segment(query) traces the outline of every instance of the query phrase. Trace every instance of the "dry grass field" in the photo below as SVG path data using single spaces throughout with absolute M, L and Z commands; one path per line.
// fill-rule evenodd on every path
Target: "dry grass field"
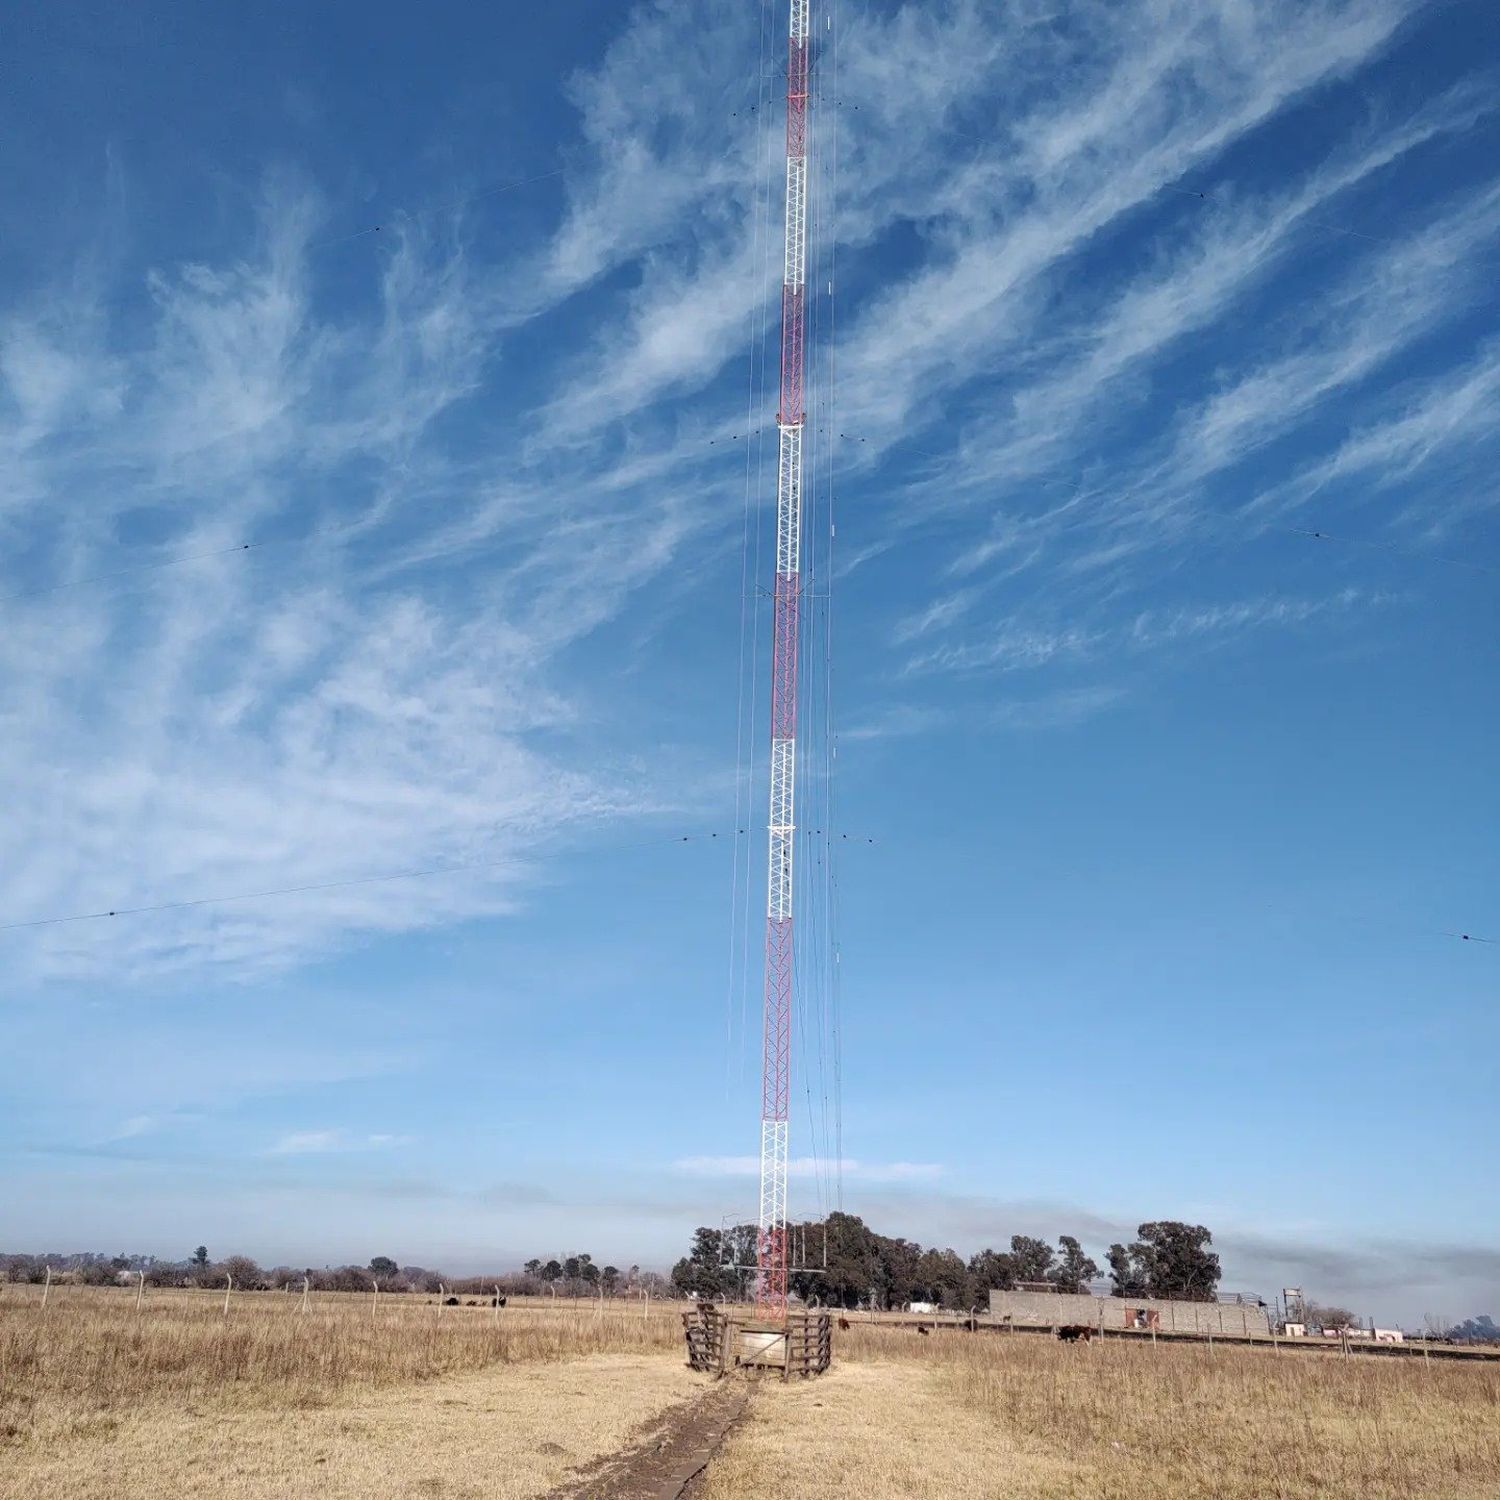
M 668 1307 L 555 1308 L 551 1303 L 510 1304 L 496 1316 L 487 1308 L 439 1308 L 425 1299 L 324 1294 L 300 1314 L 296 1298 L 264 1293 L 236 1297 L 226 1318 L 221 1294 L 148 1290 L 138 1313 L 133 1292 L 53 1287 L 44 1312 L 37 1287 L 6 1287 L 0 1295 L 0 1496 L 43 1500 L 122 1500 L 212 1494 L 244 1500 L 291 1496 L 525 1497 L 544 1494 L 579 1466 L 625 1445 L 656 1417 L 700 1391 L 702 1382 L 682 1367 L 678 1310 Z
M 444 1308 L 423 1299 L 323 1295 L 302 1315 L 295 1297 L 256 1293 L 235 1298 L 227 1319 L 214 1293 L 149 1291 L 139 1314 L 132 1293 L 54 1287 L 45 1313 L 36 1287 L 0 1290 L 0 1494 L 7 1500 L 118 1500 L 207 1495 L 249 1500 L 296 1496 L 527 1500 L 569 1485 L 596 1460 L 630 1447 L 707 1388 L 684 1367 L 678 1307 L 510 1305 L 496 1317 L 488 1308 Z M 779 1493 L 807 1497 L 1072 1497 L 1076 1500 L 1394 1500 L 1394 1496 L 1489 1500 L 1500 1494 L 1500 1367 L 1127 1342 L 1065 1347 L 1043 1336 L 941 1333 L 859 1324 L 836 1336 L 834 1368 L 821 1380 L 786 1385 L 766 1380 L 711 1467 L 700 1500 Z
M 1410 1497 L 1488 1500 L 1500 1495 L 1500 1366 L 1315 1355 L 1236 1347 L 1117 1341 L 1069 1346 L 1039 1335 L 932 1336 L 857 1324 L 836 1342 L 834 1368 L 817 1383 L 767 1387 L 713 1466 L 703 1500 L 765 1494 L 771 1475 L 791 1469 L 798 1475 L 793 1491 L 807 1500 L 839 1496 L 1066 1497 L 1070 1500 L 1393 1500 Z

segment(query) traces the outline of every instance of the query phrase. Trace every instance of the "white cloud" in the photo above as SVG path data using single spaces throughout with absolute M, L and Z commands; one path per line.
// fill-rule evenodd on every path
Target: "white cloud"
M 192 266 L 154 273 L 155 335 L 130 362 L 104 354 L 103 314 L 73 320 L 97 331 L 92 353 L 75 330 L 44 351 L 45 308 L 16 324 L 32 331 L 0 368 L 17 415 L 0 440 L 29 476 L 10 508 L 53 585 L 119 566 L 115 530 L 145 521 L 166 543 L 143 556 L 198 559 L 105 584 L 12 596 L 0 657 L 10 688 L 0 709 L 0 769 L 14 800 L 1 835 L 0 907 L 14 921 L 348 880 L 402 869 L 486 863 L 482 873 L 163 913 L 108 925 L 68 924 L 8 936 L 14 974 L 137 977 L 212 961 L 245 970 L 297 961 L 363 932 L 399 932 L 512 909 L 538 850 L 652 802 L 612 760 L 571 763 L 564 740 L 577 711 L 549 680 L 553 653 L 667 563 L 688 525 L 665 523 L 655 557 L 635 551 L 633 577 L 609 587 L 602 570 L 624 566 L 599 543 L 564 558 L 546 538 L 515 550 L 510 598 L 431 595 L 363 582 L 358 541 L 333 550 L 294 539 L 336 516 L 346 535 L 411 535 L 410 495 L 451 483 L 427 436 L 431 423 L 471 389 L 487 347 L 460 259 L 411 235 L 395 237 L 371 321 L 335 324 L 311 299 L 304 246 L 319 216 L 310 194 L 273 183 L 263 209 L 260 253 L 219 268 Z M 110 370 L 112 400 L 78 415 L 74 368 Z M 249 534 L 269 543 L 254 554 L 206 556 Z
M 1304 598 L 1273 596 L 1143 610 L 1127 621 L 1094 627 L 1076 626 L 1037 628 L 1006 621 L 997 631 L 972 641 L 935 648 L 911 659 L 905 668 L 909 674 L 940 672 L 1010 672 L 1039 669 L 1131 653 L 1156 652 L 1197 641 L 1207 645 L 1221 645 L 1267 627 L 1288 629 L 1383 608 L 1399 602 L 1394 595 L 1348 587 L 1324 597 Z M 1063 716 L 1055 722 L 1070 722 L 1108 705 L 1119 693 L 1113 688 L 1094 688 L 1062 693 L 1033 705 L 1042 716 L 1041 727 L 1048 725 L 1047 705 Z M 1025 723 L 1024 706 L 1012 705 L 1022 716 Z
M 269 1155 L 299 1155 L 324 1154 L 389 1149 L 409 1143 L 409 1136 L 382 1133 L 362 1135 L 341 1129 L 313 1129 L 286 1133 L 269 1148 Z
M 566 202 L 553 230 L 481 247 L 465 238 L 462 214 L 402 217 L 365 284 L 345 268 L 336 303 L 312 254 L 327 216 L 317 192 L 288 173 L 269 175 L 255 223 L 216 257 L 159 266 L 124 290 L 150 294 L 128 340 L 111 320 L 120 289 L 69 281 L 4 314 L 0 353 L 0 541 L 26 540 L 25 572 L 5 575 L 7 625 L 0 637 L 0 768 L 12 811 L 0 836 L 0 908 L 14 919 L 349 879 L 393 869 L 491 861 L 491 872 L 7 936 L 20 976 L 146 975 L 219 961 L 246 971 L 327 953 L 358 934 L 399 933 L 515 909 L 550 847 L 691 795 L 676 776 L 653 786 L 598 723 L 569 653 L 630 611 L 631 640 L 646 640 L 730 545 L 746 480 L 710 441 L 748 425 L 742 359 L 779 256 L 777 111 L 725 123 L 773 93 L 778 45 L 758 59 L 749 14 L 703 17 L 655 0 L 632 11 L 597 67 L 568 81 L 577 132 L 563 144 Z M 1376 57 L 1412 8 L 1391 0 L 1268 6 L 1083 3 L 1063 39 L 1046 8 L 951 0 L 864 17 L 841 41 L 839 97 L 816 100 L 823 228 L 837 216 L 843 261 L 902 236 L 904 269 L 849 298 L 840 350 L 841 426 L 870 434 L 851 463 L 863 475 L 930 410 L 949 422 L 988 403 L 997 421 L 968 421 L 956 465 L 897 512 L 873 497 L 843 567 L 887 563 L 899 527 L 937 527 L 1004 478 L 1024 484 L 1087 427 L 1099 392 L 1144 379 L 1173 344 L 1210 326 L 1333 205 L 1483 108 L 1457 94 L 1337 151 L 1290 188 L 1228 193 L 1179 248 L 1081 285 L 1060 313 L 1047 300 L 1085 255 L 1309 90 Z M 1472 205 L 1350 275 L 1350 295 L 1285 328 L 1101 482 L 1001 498 L 954 550 L 933 600 L 901 599 L 893 631 L 917 671 L 1071 667 L 1115 646 L 1140 607 L 1114 579 L 1193 488 L 1377 370 L 1462 301 L 1456 269 L 1489 222 Z M 1408 435 L 1412 459 L 1477 422 L 1486 386 L 1433 381 L 1434 407 Z M 1067 542 L 1048 610 L 986 609 L 998 583 L 1054 557 Z M 1279 621 L 1204 601 L 1155 623 L 1177 640 Z M 276 544 L 77 589 L 130 556 L 167 561 L 249 539 Z M 471 395 L 504 386 L 505 422 L 466 422 Z M 512 334 L 535 324 L 525 366 L 510 368 Z M 1340 473 L 1364 461 L 1355 423 Z M 588 323 L 560 322 L 587 287 Z M 903 729 L 871 719 L 850 737 Z M 1190 631 L 1187 609 L 1223 616 Z M 989 399 L 998 371 L 1013 399 Z

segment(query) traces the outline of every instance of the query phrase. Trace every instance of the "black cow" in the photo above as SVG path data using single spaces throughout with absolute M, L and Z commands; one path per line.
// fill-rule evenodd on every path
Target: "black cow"
M 1095 1330 L 1089 1325 L 1071 1325 L 1058 1327 L 1056 1331 L 1056 1336 L 1060 1341 L 1072 1343 L 1080 1340 L 1085 1343 L 1089 1343 L 1095 1334 Z

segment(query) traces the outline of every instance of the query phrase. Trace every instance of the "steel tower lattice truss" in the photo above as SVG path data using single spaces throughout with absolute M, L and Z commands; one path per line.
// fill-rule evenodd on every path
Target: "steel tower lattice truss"
M 757 1302 L 763 1311 L 778 1316 L 786 1312 L 788 1267 L 787 1200 L 791 1009 L 793 998 L 793 900 L 799 604 L 801 584 L 800 533 L 803 473 L 804 385 L 804 279 L 806 255 L 806 137 L 809 65 L 809 0 L 790 0 L 787 78 L 785 264 L 782 303 L 780 394 L 778 439 L 776 559 L 772 663 L 770 780 L 768 834 L 768 895 L 765 968 L 760 1183 L 757 1249 Z

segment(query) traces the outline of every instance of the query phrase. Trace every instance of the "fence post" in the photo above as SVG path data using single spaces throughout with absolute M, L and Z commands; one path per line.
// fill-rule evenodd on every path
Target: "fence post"
M 376 1315 L 378 1307 L 379 1286 L 377 1277 L 372 1276 L 373 1295 L 372 1300 L 372 1321 Z
M 138 1287 L 137 1296 L 135 1304 L 135 1310 L 139 1313 L 141 1309 L 144 1289 L 144 1270 L 138 1271 Z
M 446 1293 L 446 1289 L 443 1283 L 439 1282 L 438 1305 L 438 1315 L 441 1316 L 444 1306 Z
M 303 1314 L 307 1313 L 310 1281 L 310 1277 L 304 1276 L 304 1283 L 299 1305 L 299 1314 Z
M 233 1287 L 232 1276 L 226 1274 L 226 1292 L 223 1311 L 223 1315 L 227 1318 L 229 1310 L 230 1296 Z
M 44 1290 L 41 1304 L 41 1308 L 45 1311 L 50 1293 L 50 1287 L 52 1276 L 52 1269 L 49 1263 L 45 1268 Z
M 649 1321 L 650 1291 L 648 1287 L 645 1292 L 643 1307 L 643 1322 Z

